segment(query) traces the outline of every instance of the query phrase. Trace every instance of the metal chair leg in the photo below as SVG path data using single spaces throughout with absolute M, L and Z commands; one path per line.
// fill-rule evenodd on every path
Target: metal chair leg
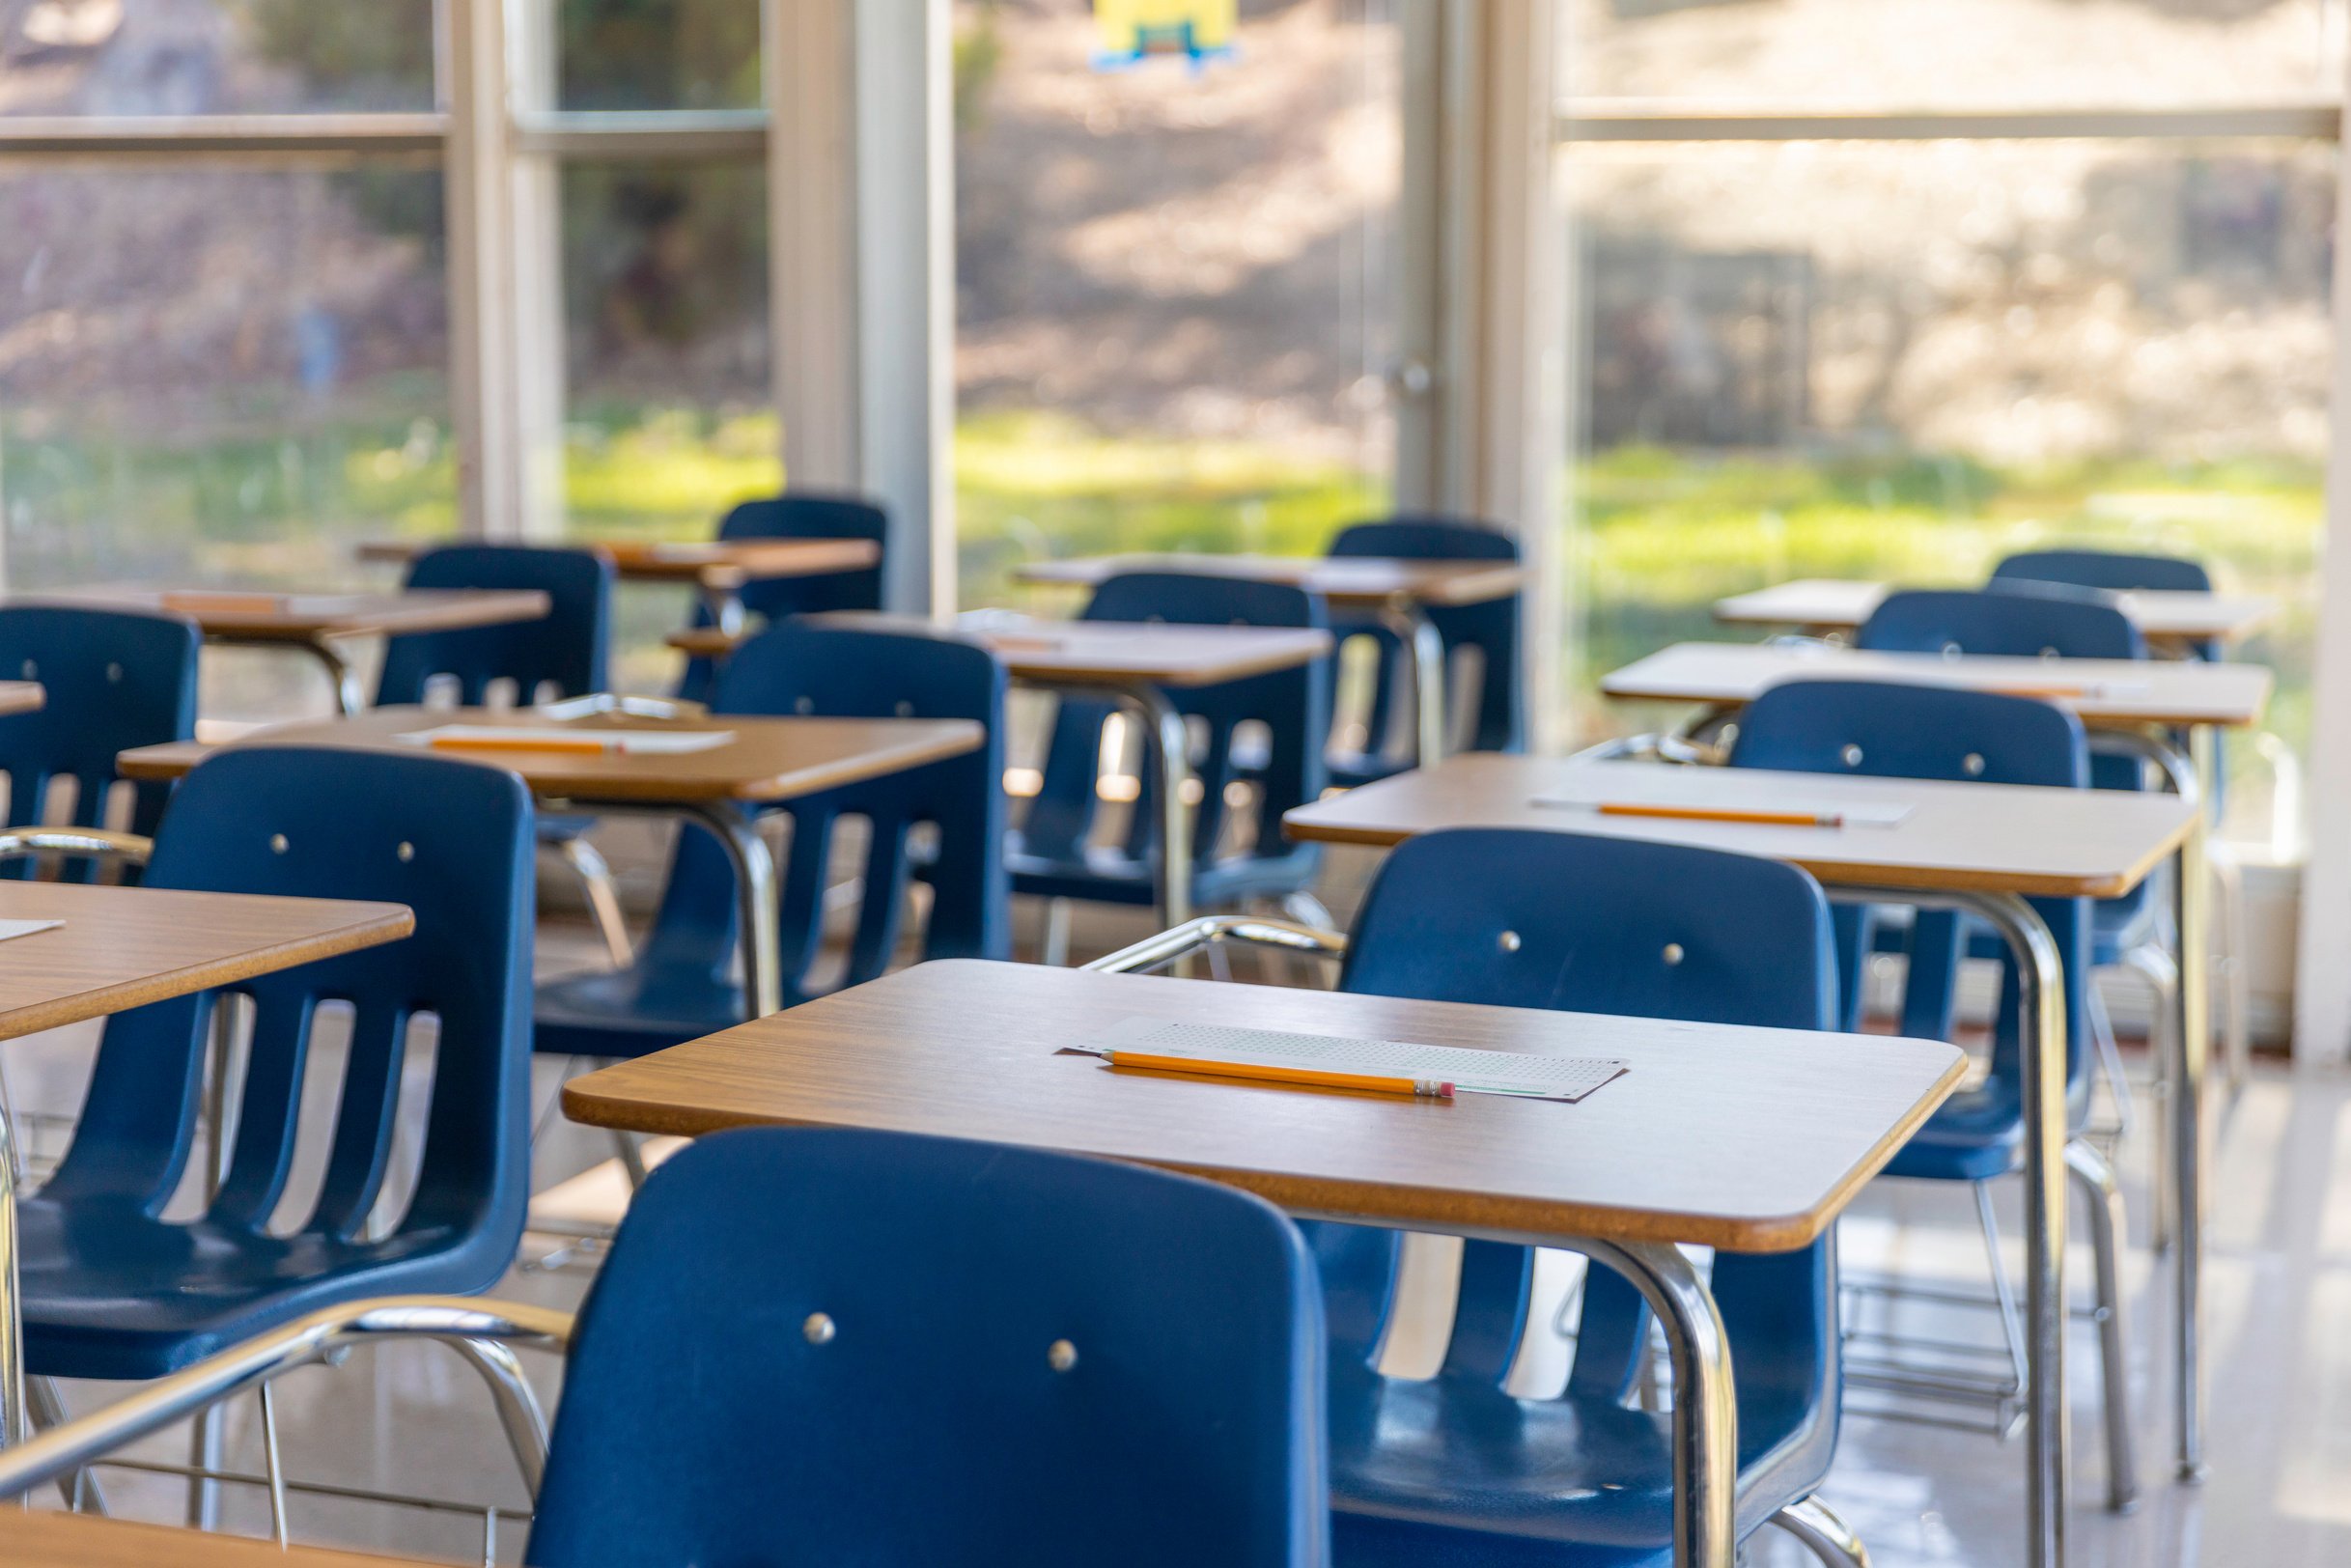
M 1870 1558 L 1865 1547 L 1849 1526 L 1814 1497 L 1787 1505 L 1772 1517 L 1770 1523 L 1802 1542 L 1826 1568 L 1869 1568 Z
M 261 1431 L 273 1537 L 282 1552 L 290 1548 L 290 1535 L 285 1479 L 282 1466 L 272 1386 L 264 1382 L 257 1390 L 261 1420 Z
M 617 1155 L 632 1192 L 643 1186 L 648 1173 L 641 1147 L 634 1134 L 625 1129 L 612 1129 Z
M 208 1531 L 218 1527 L 220 1483 L 209 1478 L 209 1472 L 217 1471 L 222 1465 L 225 1412 L 221 1406 L 213 1404 L 196 1414 L 191 1432 L 190 1466 L 203 1473 L 191 1476 L 188 1482 L 187 1522 L 188 1527 Z
M 2159 1064 L 2171 1062 L 2181 1046 L 2177 1034 L 2179 968 L 2172 957 L 2159 945 L 2143 944 L 2124 953 L 2121 962 L 2144 979 L 2154 994 L 2155 1021 L 2153 1031 Z M 2177 1222 L 2170 1200 L 2172 1185 L 2168 1176 L 2173 1162 L 2172 1119 L 2169 1103 L 2169 1071 L 2160 1069 L 2155 1076 L 2156 1115 L 2151 1186 L 2150 1238 L 2153 1250 L 2161 1253 L 2169 1248 Z
M 2087 1001 L 2087 1019 L 2100 1071 L 2115 1103 L 2116 1112 L 2114 1135 L 2119 1139 L 2131 1136 L 2135 1120 L 2133 1096 L 2120 1055 L 2111 1014 L 2100 990 L 2093 982 L 2085 987 Z
M 2123 1514 L 2136 1507 L 2138 1493 L 2135 1437 L 2131 1422 L 2125 1325 L 2119 1261 L 2125 1216 L 2120 1186 L 2111 1162 L 2093 1145 L 2076 1137 L 2065 1149 L 2066 1164 L 2086 1208 L 2094 1260 L 2095 1298 L 2099 1331 L 2109 1474 L 2109 1508 Z
M 44 1431 L 66 1423 L 68 1415 L 54 1378 L 32 1375 L 26 1379 L 27 1407 L 35 1431 Z M 95 1477 L 87 1469 L 60 1476 L 57 1485 L 69 1511 L 106 1514 L 109 1508 Z
M 590 909 L 615 967 L 627 967 L 633 960 L 633 949 L 609 864 L 596 848 L 583 837 L 574 836 L 559 841 L 561 855 L 580 880 Z
M 2218 950 L 2212 957 L 2224 1008 L 2224 1049 L 2230 1094 L 2241 1093 L 2251 1070 L 2250 976 L 2246 966 L 2250 946 L 2241 861 L 2225 841 L 2215 835 L 2206 840 L 2206 859 L 2212 880 L 2214 929 Z
M 1979 1223 L 1986 1250 L 2010 1365 L 2011 1388 L 2021 1395 L 2029 1375 L 2025 1330 L 2001 1246 L 1988 1182 L 1977 1181 L 1972 1184 Z
M 1068 966 L 1073 920 L 1073 902 L 1066 898 L 1052 898 L 1048 901 L 1046 922 L 1039 962 L 1048 966 Z

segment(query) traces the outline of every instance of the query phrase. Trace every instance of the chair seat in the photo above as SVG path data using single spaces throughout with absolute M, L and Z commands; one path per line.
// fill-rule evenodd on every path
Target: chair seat
M 2024 1151 L 2022 1111 L 2012 1086 L 1997 1078 L 1980 1087 L 1952 1095 L 1893 1157 L 1885 1169 L 1885 1175 L 1936 1180 L 1985 1181 L 2022 1168 Z
M 596 826 L 598 820 L 591 816 L 572 814 L 542 814 L 536 818 L 535 826 L 536 837 L 540 843 L 558 844 L 582 836 Z
M 1519 1400 L 1481 1379 L 1443 1376 L 1424 1383 L 1386 1379 L 1352 1362 L 1333 1369 L 1329 1388 L 1333 1509 L 1353 1526 L 1375 1521 L 1443 1527 L 1446 1537 L 1468 1533 L 1631 1551 L 1635 1562 L 1672 1546 L 1672 1418 L 1589 1397 Z M 1740 1402 L 1740 1534 L 1816 1489 L 1833 1455 L 1834 1421 L 1807 1418 L 1802 1400 L 1743 1387 Z
M 1332 752 L 1326 755 L 1326 767 L 1329 783 L 1335 787 L 1351 789 L 1412 770 L 1418 765 L 1412 756 L 1387 756 L 1373 752 Z
M 320 1308 L 364 1298 L 405 1294 L 476 1294 L 496 1283 L 512 1260 L 512 1242 L 500 1234 L 428 1226 L 406 1228 L 380 1241 L 335 1240 L 311 1230 L 285 1239 L 208 1220 L 178 1224 L 154 1218 L 126 1199 L 35 1196 L 20 1209 L 24 1341 L 28 1369 L 34 1374 L 93 1379 L 145 1380 L 159 1377 Z
M 699 968 L 689 973 L 639 965 L 626 969 L 578 975 L 537 988 L 533 1008 L 533 1050 L 541 1053 L 622 1059 L 637 1057 L 741 1025 L 750 1016 L 739 979 Z M 788 1007 L 806 999 L 787 990 L 784 1000 Z
M 1042 856 L 1022 851 L 1018 839 L 1007 856 L 1014 893 L 1043 897 L 1059 897 L 1148 907 L 1156 903 L 1157 887 L 1153 865 L 1110 847 L 1090 847 L 1082 859 Z M 1286 894 L 1310 887 L 1320 868 L 1319 846 L 1289 846 L 1276 854 L 1231 856 L 1194 867 L 1190 896 L 1195 907 L 1215 908 L 1251 897 Z

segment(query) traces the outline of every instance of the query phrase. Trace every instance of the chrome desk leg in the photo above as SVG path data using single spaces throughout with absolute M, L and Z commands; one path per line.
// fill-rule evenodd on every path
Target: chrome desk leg
M 542 811 L 682 820 L 709 830 L 716 839 L 735 872 L 744 993 L 753 1017 L 765 1017 L 782 1009 L 782 981 L 778 925 L 778 878 L 775 862 L 753 818 L 725 801 L 684 803 L 567 798 L 549 796 L 538 801 Z
M 2100 740 L 2140 756 L 2160 769 L 2172 791 L 2197 807 L 2177 857 L 2173 893 L 2179 962 L 2176 1024 L 2163 1069 L 2169 1092 L 2170 1213 L 2174 1252 L 2174 1355 L 2178 1419 L 2177 1476 L 2199 1482 L 2204 1472 L 2202 1429 L 2205 1379 L 2200 1338 L 2204 1143 L 2203 1090 L 2210 1046 L 2207 1009 L 2209 874 L 2206 842 L 2208 823 L 2202 807 L 2217 773 L 2214 729 L 2200 725 L 2189 730 L 2189 754 L 2185 757 L 2159 732 L 2101 732 Z
M 27 1436 L 19 1284 L 14 1134 L 6 1118 L 0 1118 L 0 1444 L 15 1446 Z
M 1193 779 L 1189 757 L 1190 738 L 1185 719 L 1158 687 L 1146 684 L 1119 688 L 1117 695 L 1140 714 L 1159 771 L 1160 856 L 1157 868 L 1159 916 L 1163 930 L 1188 923 L 1191 914 L 1189 902 L 1193 856 L 1191 805 L 1184 798 Z
M 366 710 L 366 699 L 355 671 L 331 639 L 322 638 L 298 644 L 310 653 L 324 668 L 332 684 L 338 712 L 345 716 L 357 715 Z
M 2179 1015 L 2171 1103 L 2174 1194 L 2178 1425 L 2177 1473 L 2182 1480 L 2199 1481 L 2204 1473 L 2202 1420 L 2205 1398 L 2205 1378 L 2200 1340 L 2200 1292 L 2203 1246 L 2205 1138 L 2203 1094 L 2210 1045 L 2207 1009 L 2209 869 L 2206 853 L 2207 819 L 2200 803 L 2208 799 L 2216 765 L 2213 730 L 2199 725 L 2190 732 L 2192 766 L 2200 790 L 2195 823 L 2181 849 L 2173 886 L 2180 949 L 2178 995 Z
M 778 916 L 778 882 L 774 859 L 753 820 L 723 803 L 691 807 L 686 814 L 716 836 L 735 868 L 745 996 L 754 1018 L 769 1016 L 782 1009 Z
M 2063 1279 L 2067 1213 L 2065 1057 L 2067 1031 L 2063 963 L 2046 924 L 2026 899 L 2015 894 L 1838 886 L 1833 890 L 1839 900 L 1958 910 L 1983 918 L 2001 935 L 2016 965 L 2020 981 L 2022 1082 L 2021 1110 L 2025 1131 L 2026 1321 L 2029 1375 L 2026 1395 L 2027 1463 L 2028 1568 L 2060 1568 L 2065 1561 L 2069 1433 L 2063 1357 L 2067 1309 Z
M 1682 1568 L 1731 1568 L 1736 1559 L 1737 1417 L 1730 1349 L 1715 1302 L 1688 1259 L 1671 1244 L 1609 1243 L 1578 1239 L 1571 1245 L 1596 1261 L 1616 1270 L 1638 1288 L 1664 1328 L 1673 1372 L 1674 1515 L 1674 1562 Z
M 1416 766 L 1432 767 L 1444 756 L 1447 734 L 1446 716 L 1447 674 L 1442 637 L 1419 603 L 1407 600 L 1391 601 L 1381 612 L 1381 621 L 1411 649 L 1414 673 Z
M 2019 970 L 2023 1044 L 2022 1105 L 2026 1153 L 2027 1311 L 2031 1375 L 2027 1392 L 2029 1563 L 2034 1568 L 2060 1568 L 2065 1561 L 2068 1465 L 2068 1407 L 2063 1357 L 2067 1305 L 2063 1281 L 2067 1207 L 2065 1057 L 2067 1029 L 2062 962 L 2047 925 L 2021 896 L 1989 893 L 1971 900 L 2007 943 Z
M 2093 1246 L 2096 1313 L 2100 1337 L 2102 1397 L 2105 1415 L 2110 1511 L 2129 1513 L 2138 1503 L 2136 1439 L 2130 1414 L 2126 1314 L 2120 1279 L 2120 1253 L 2123 1238 L 2122 1204 L 2115 1172 L 2103 1154 L 2085 1139 L 2074 1138 L 2066 1146 L 2066 1161 L 2084 1200 Z

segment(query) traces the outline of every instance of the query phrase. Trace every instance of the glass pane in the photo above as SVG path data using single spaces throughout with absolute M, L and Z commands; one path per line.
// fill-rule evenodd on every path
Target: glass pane
M 781 486 L 780 431 L 770 386 L 766 181 L 761 166 L 653 164 L 566 164 L 560 174 L 567 379 L 564 481 L 568 522 L 577 537 L 707 538 L 724 511 L 738 501 Z M 660 685 L 675 665 L 660 638 L 685 621 L 684 595 L 630 584 L 621 598 L 616 677 L 630 686 Z
M 440 176 L 429 171 L 99 173 L 74 167 L 0 179 L 0 473 L 8 587 L 38 589 L 91 582 L 336 586 L 354 580 L 356 542 L 392 533 L 443 536 L 456 528 L 455 467 L 450 439 Z M 282 701 L 319 706 L 321 684 L 309 668 L 280 657 L 228 654 L 207 659 L 208 714 L 265 717 Z
M 1607 670 L 1674 640 L 1724 636 L 1708 610 L 1718 597 L 1805 575 L 1973 585 L 2007 552 L 2060 541 L 2197 557 L 2226 588 L 2278 597 L 2286 614 L 2247 651 L 2281 677 L 2270 727 L 2298 748 L 2309 734 L 2331 336 L 2328 300 L 2336 156 L 2333 148 L 2288 143 L 1948 143 L 1576 148 L 1561 162 L 1578 223 L 1584 429 L 1577 482 L 1585 598 L 1574 686 L 1584 734 L 1656 719 L 1599 700 L 1592 683 Z M 2270 769 L 2241 743 L 2231 823 L 2239 834 L 2267 838 Z
M 649 110 L 755 108 L 762 102 L 759 0 L 561 0 L 558 56 L 559 108 L 577 110 Z
M 1399 40 L 1392 0 L 1306 0 L 1244 8 L 1233 56 L 1198 68 L 1158 59 L 1119 71 L 1095 68 L 1101 39 L 1085 0 L 967 1 L 957 8 L 959 515 L 963 602 L 973 606 L 1013 601 L 1012 570 L 1023 559 L 1136 547 L 1319 551 L 1334 527 L 1383 507 L 1394 457 L 1393 418 L 1386 403 L 1400 153 Z
M 177 0 L 170 5 L 123 0 L 21 0 L 0 8 L 0 115 L 129 116 L 342 111 L 429 110 L 434 106 L 434 0 Z
M 1896 108 L 2034 105 L 2171 107 L 2337 95 L 2342 77 L 2343 0 L 2133 0 L 2102 6 L 2069 0 L 1566 0 L 1565 80 L 1575 97 L 1668 100 L 1690 105 L 1757 101 L 1823 107 L 1851 103 Z

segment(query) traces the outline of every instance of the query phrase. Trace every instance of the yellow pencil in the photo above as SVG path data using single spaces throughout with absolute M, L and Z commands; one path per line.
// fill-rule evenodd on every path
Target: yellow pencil
M 1844 819 L 1839 815 L 1808 812 L 1635 803 L 1604 802 L 1595 807 L 1598 815 L 1803 826 L 1841 826 Z
M 1449 1082 L 1196 1058 L 1164 1056 L 1121 1050 L 1101 1051 L 1102 1059 L 1111 1067 L 1193 1074 L 1309 1086 L 1334 1088 L 1429 1098 L 1451 1098 L 1455 1087 Z
M 625 746 L 597 738 L 552 735 L 543 738 L 531 738 L 440 734 L 433 737 L 429 744 L 434 749 L 548 752 L 602 755 L 614 750 L 625 750 Z

